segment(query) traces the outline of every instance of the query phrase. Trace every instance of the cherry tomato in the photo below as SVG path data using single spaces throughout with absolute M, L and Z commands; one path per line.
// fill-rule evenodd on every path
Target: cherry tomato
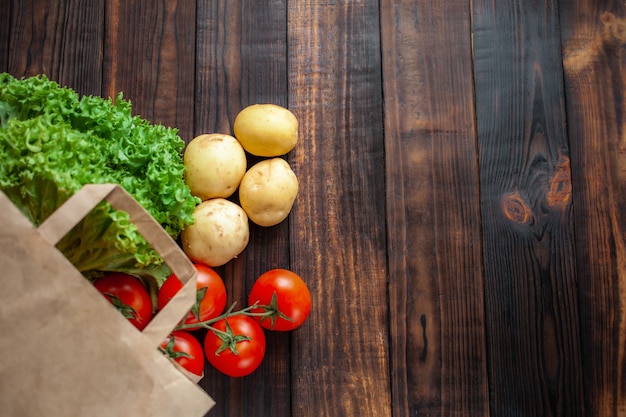
M 263 328 L 251 317 L 243 315 L 235 315 L 217 322 L 212 326 L 220 332 L 208 330 L 204 342 L 204 349 L 206 357 L 210 364 L 219 371 L 231 377 L 242 377 L 250 374 L 258 368 L 264 358 L 266 349 L 266 340 Z
M 194 336 L 187 332 L 180 330 L 171 332 L 173 333 L 160 344 L 162 350 L 172 358 L 186 370 L 198 376 L 202 376 L 204 372 L 204 353 L 201 344 Z
M 98 279 L 93 285 L 138 329 L 142 330 L 146 327 L 153 315 L 153 307 L 151 298 L 147 290 L 139 279 L 127 274 L 121 273 L 111 273 Z
M 286 269 L 274 269 L 266 272 L 257 279 L 251 288 L 248 299 L 248 305 L 251 306 L 257 303 L 262 307 L 251 310 L 251 312 L 267 312 L 265 316 L 255 317 L 264 328 L 279 331 L 289 331 L 301 326 L 307 318 L 311 309 L 311 297 L 309 289 L 300 276 Z
M 207 266 L 200 264 L 194 264 L 197 271 L 197 295 L 196 302 L 187 316 L 184 322 L 186 324 L 194 324 L 212 319 L 218 316 L 224 311 L 227 301 L 227 297 L 225 285 L 222 279 L 217 272 Z M 173 274 L 162 284 L 157 297 L 157 304 L 159 309 L 162 309 L 169 301 L 183 286 L 182 282 Z M 201 326 L 190 328 L 186 330 L 198 330 Z

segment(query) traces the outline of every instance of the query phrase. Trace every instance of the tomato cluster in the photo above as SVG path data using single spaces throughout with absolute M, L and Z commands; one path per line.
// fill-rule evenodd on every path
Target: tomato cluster
M 265 356 L 266 346 L 265 330 L 284 331 L 294 330 L 303 324 L 311 311 L 311 298 L 309 290 L 305 283 L 297 274 L 285 269 L 273 269 L 261 275 L 254 283 L 249 293 L 247 308 L 234 312 L 234 306 L 226 310 L 227 292 L 223 281 L 218 272 L 207 266 L 195 262 L 197 273 L 197 293 L 196 302 L 187 315 L 166 340 L 162 342 L 160 349 L 188 371 L 199 376 L 203 375 L 205 358 L 217 370 L 231 377 L 240 377 L 248 375 L 258 368 Z M 150 295 L 139 279 L 126 274 L 114 273 L 101 278 L 93 284 L 136 327 L 142 331 L 152 317 L 154 311 Z M 156 298 L 157 302 L 156 309 L 161 310 L 184 285 L 175 275 L 171 275 L 160 288 Z M 202 345 L 193 331 L 203 328 L 207 329 Z

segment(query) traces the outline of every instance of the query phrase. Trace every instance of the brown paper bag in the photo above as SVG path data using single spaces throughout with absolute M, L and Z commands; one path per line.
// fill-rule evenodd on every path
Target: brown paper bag
M 9 417 L 44 416 L 60 417 L 137 416 L 189 417 L 204 416 L 215 403 L 200 387 L 181 372 L 181 368 L 156 348 L 195 303 L 196 270 L 176 244 L 147 212 L 118 185 L 86 185 L 36 229 L 0 191 L 0 273 L 2 280 L 0 291 L 0 415 Z M 142 332 L 133 327 L 67 260 L 53 245 L 103 199 L 117 209 L 127 211 L 142 234 L 184 284 L 183 289 L 152 320 Z

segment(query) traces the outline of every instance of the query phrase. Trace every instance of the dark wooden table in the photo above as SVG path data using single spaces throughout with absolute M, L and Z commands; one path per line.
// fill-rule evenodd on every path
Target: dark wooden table
M 314 308 L 306 326 L 292 333 L 269 335 L 267 360 L 253 376 L 239 379 L 225 378 L 210 368 L 200 384 L 218 402 L 208 416 L 464 416 L 525 417 L 626 416 L 626 105 L 623 45 L 626 41 L 626 11 L 623 3 L 610 1 L 460 0 L 433 1 L 137 0 L 3 0 L 0 9 L 0 70 L 22 77 L 42 73 L 82 94 L 113 96 L 121 90 L 138 114 L 151 121 L 178 128 L 186 142 L 199 133 L 230 132 L 235 114 L 249 103 L 271 102 L 288 107 L 299 117 L 301 141 L 288 157 L 302 185 L 290 219 L 272 228 L 253 227 L 250 245 L 242 256 L 220 269 L 230 291 L 230 301 L 243 300 L 256 275 L 275 267 L 289 268 L 304 276 L 313 294 Z

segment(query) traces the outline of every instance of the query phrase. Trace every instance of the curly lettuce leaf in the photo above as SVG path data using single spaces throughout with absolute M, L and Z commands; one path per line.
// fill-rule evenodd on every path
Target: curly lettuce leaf
M 119 94 L 114 101 L 92 96 L 80 96 L 70 88 L 62 87 L 45 76 L 17 79 L 3 72 L 0 76 L 0 188 L 33 224 L 38 225 L 85 184 L 100 183 L 118 183 L 127 191 L 159 222 L 169 235 L 176 239 L 184 227 L 193 223 L 193 212 L 199 200 L 193 196 L 184 181 L 184 165 L 182 159 L 184 143 L 175 129 L 150 123 L 132 114 L 131 104 Z M 161 258 L 138 232 L 126 213 L 115 211 L 106 203 L 101 203 L 57 245 L 59 249 L 89 279 L 109 270 L 156 278 L 159 283 L 169 275 L 169 270 Z

